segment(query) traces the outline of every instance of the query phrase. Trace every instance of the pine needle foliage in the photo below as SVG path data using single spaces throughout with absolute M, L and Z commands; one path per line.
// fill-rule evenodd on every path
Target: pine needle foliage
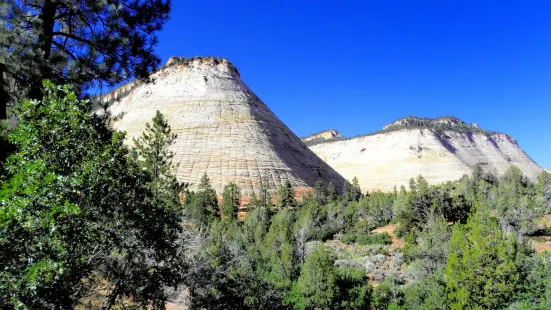
M 134 139 L 135 148 L 134 155 L 138 161 L 141 168 L 150 176 L 147 185 L 152 194 L 151 201 L 168 209 L 176 209 L 180 208 L 179 193 L 185 190 L 187 184 L 180 184 L 177 180 L 172 171 L 171 161 L 174 154 L 168 149 L 173 143 L 177 136 L 171 132 L 171 129 L 164 117 L 158 110 L 151 123 L 146 123 L 146 129 L 138 139 Z
M 153 52 L 153 48 L 157 42 L 156 33 L 168 19 L 171 0 L 93 0 L 89 1 L 77 0 L 7 0 L 0 3 L 0 76 L 6 75 L 7 79 L 0 82 L 2 91 L 7 93 L 7 101 L 13 103 L 22 98 L 42 99 L 41 84 L 43 79 L 49 79 L 58 84 L 70 84 L 78 91 L 105 84 L 112 86 L 133 77 L 143 79 L 160 64 L 160 60 Z M 5 110 L 6 100 L 1 100 L 0 110 Z
M 237 219 L 238 210 L 241 202 L 241 192 L 239 186 L 232 182 L 229 182 L 224 188 L 222 198 L 221 215 L 227 220 L 233 220 Z

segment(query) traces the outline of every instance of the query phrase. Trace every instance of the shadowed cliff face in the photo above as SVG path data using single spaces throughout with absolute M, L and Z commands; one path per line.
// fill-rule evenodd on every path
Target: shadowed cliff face
M 162 69 L 151 76 L 152 83 L 128 85 L 105 96 L 103 101 L 110 104 L 108 110 L 112 115 L 114 129 L 127 131 L 129 141 L 141 134 L 146 123 L 150 122 L 157 110 L 164 114 L 173 131 L 179 136 L 171 149 L 174 153 L 173 164 L 179 181 L 191 183 L 192 189 L 199 181 L 203 173 L 207 173 L 213 186 L 220 195 L 226 183 L 234 182 L 241 187 L 245 198 L 253 191 L 257 191 L 263 183 L 273 192 L 287 180 L 301 192 L 313 187 L 317 180 L 331 181 L 339 187 L 343 182 L 343 178 L 304 145 L 241 80 L 237 69 L 226 60 L 213 58 L 187 59 L 173 58 Z
M 363 190 L 381 189 L 387 191 L 393 190 L 394 186 L 407 185 L 410 178 L 422 175 L 432 184 L 457 180 L 465 174 L 471 174 L 476 165 L 480 165 L 486 171 L 499 175 L 505 172 L 511 165 L 515 165 L 529 178 L 534 181 L 543 170 L 521 149 L 513 138 L 501 133 L 495 133 L 481 129 L 475 125 L 469 125 L 456 118 L 448 117 L 433 119 L 411 118 L 402 119 L 384 127 L 383 131 L 373 134 L 331 142 L 323 142 L 309 146 L 314 152 L 348 180 L 356 175 Z M 429 128 L 423 128 L 429 122 L 435 122 L 429 124 Z

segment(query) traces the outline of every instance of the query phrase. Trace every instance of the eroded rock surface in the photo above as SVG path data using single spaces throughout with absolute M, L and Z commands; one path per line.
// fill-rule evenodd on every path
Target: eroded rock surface
M 179 135 L 172 148 L 174 154 L 173 163 L 178 180 L 189 183 L 194 189 L 204 172 L 208 174 L 214 188 L 220 195 L 225 184 L 233 182 L 240 186 L 245 197 L 253 191 L 257 191 L 263 183 L 272 193 L 287 180 L 300 191 L 312 188 L 317 180 L 332 181 L 337 187 L 342 184 L 343 178 L 304 145 L 242 81 L 236 68 L 225 59 L 206 58 L 185 59 L 173 57 L 162 69 L 151 76 L 152 84 L 132 83 L 102 97 L 103 102 L 109 103 L 108 111 L 112 114 L 114 128 L 127 131 L 128 141 L 140 135 L 157 110 L 164 114 L 174 133 Z
M 401 185 L 407 186 L 410 178 L 422 175 L 432 184 L 457 180 L 465 174 L 470 174 L 478 163 L 483 169 L 498 175 L 502 174 L 512 165 L 517 166 L 526 176 L 535 181 L 542 170 L 518 145 L 514 139 L 504 134 L 485 131 L 473 125 L 469 125 L 455 118 L 446 117 L 435 119 L 434 129 L 422 128 L 410 128 L 400 129 L 395 126 L 410 126 L 407 121 L 401 120 L 388 125 L 379 133 L 339 141 L 318 143 L 309 147 L 348 180 L 356 176 L 363 190 L 379 189 L 388 191 Z M 456 131 L 453 126 L 461 126 Z

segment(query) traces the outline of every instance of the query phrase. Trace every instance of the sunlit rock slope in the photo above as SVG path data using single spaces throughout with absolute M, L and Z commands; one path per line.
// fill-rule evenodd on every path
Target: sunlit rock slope
M 357 177 L 363 190 L 379 189 L 384 190 L 392 190 L 394 186 L 407 185 L 410 178 L 422 175 L 432 184 L 460 179 L 464 174 L 470 174 L 478 163 L 484 170 L 500 175 L 512 165 L 517 166 L 530 179 L 535 180 L 542 170 L 519 146 L 513 138 L 505 134 L 486 131 L 473 124 L 468 124 L 455 117 L 444 117 L 431 119 L 414 117 L 406 117 L 384 127 L 382 131 L 376 133 L 338 141 L 320 142 L 309 147 L 348 180 Z
M 216 191 L 220 194 L 225 184 L 233 182 L 240 186 L 245 196 L 259 189 L 262 183 L 273 192 L 287 180 L 300 192 L 312 188 L 317 180 L 331 182 L 340 187 L 344 179 L 316 155 L 292 132 L 271 111 L 243 82 L 237 69 L 227 59 L 209 58 L 199 58 L 187 59 L 172 57 L 163 68 L 151 76 L 152 83 L 131 83 L 103 96 L 101 101 L 108 106 L 114 128 L 128 132 L 128 141 L 140 134 L 157 110 L 162 112 L 178 137 L 171 150 L 175 153 L 173 162 L 177 177 L 180 181 L 190 183 L 193 188 L 197 185 L 203 173 L 207 173 Z

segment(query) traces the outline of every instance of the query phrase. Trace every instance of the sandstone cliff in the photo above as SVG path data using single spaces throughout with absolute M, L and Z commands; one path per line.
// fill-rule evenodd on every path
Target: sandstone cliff
M 130 83 L 102 97 L 101 102 L 108 105 L 114 128 L 126 131 L 129 141 L 140 134 L 157 110 L 164 114 L 173 131 L 178 137 L 172 148 L 174 154 L 173 163 L 177 178 L 195 187 L 203 173 L 207 173 L 219 195 L 226 183 L 233 182 L 240 186 L 245 197 L 253 191 L 257 191 L 263 182 L 272 193 L 287 180 L 300 191 L 312 188 L 317 180 L 332 181 L 337 187 L 342 184 L 343 178 L 317 156 L 275 116 L 265 104 L 241 81 L 239 71 L 226 59 L 208 58 L 185 59 L 172 57 L 163 68 L 151 76 L 152 83 Z
M 450 117 L 427 119 L 408 117 L 385 126 L 383 130 L 377 133 L 338 141 L 318 143 L 309 147 L 331 166 L 347 179 L 351 179 L 356 175 L 363 190 L 392 190 L 394 186 L 407 185 L 410 178 L 422 175 L 432 184 L 456 180 L 466 174 L 470 174 L 476 165 L 480 164 L 484 170 L 500 175 L 512 165 L 517 166 L 530 179 L 535 180 L 542 170 L 518 145 L 513 138 L 501 133 L 496 133 L 484 130 L 475 125 L 470 125 L 456 118 Z

